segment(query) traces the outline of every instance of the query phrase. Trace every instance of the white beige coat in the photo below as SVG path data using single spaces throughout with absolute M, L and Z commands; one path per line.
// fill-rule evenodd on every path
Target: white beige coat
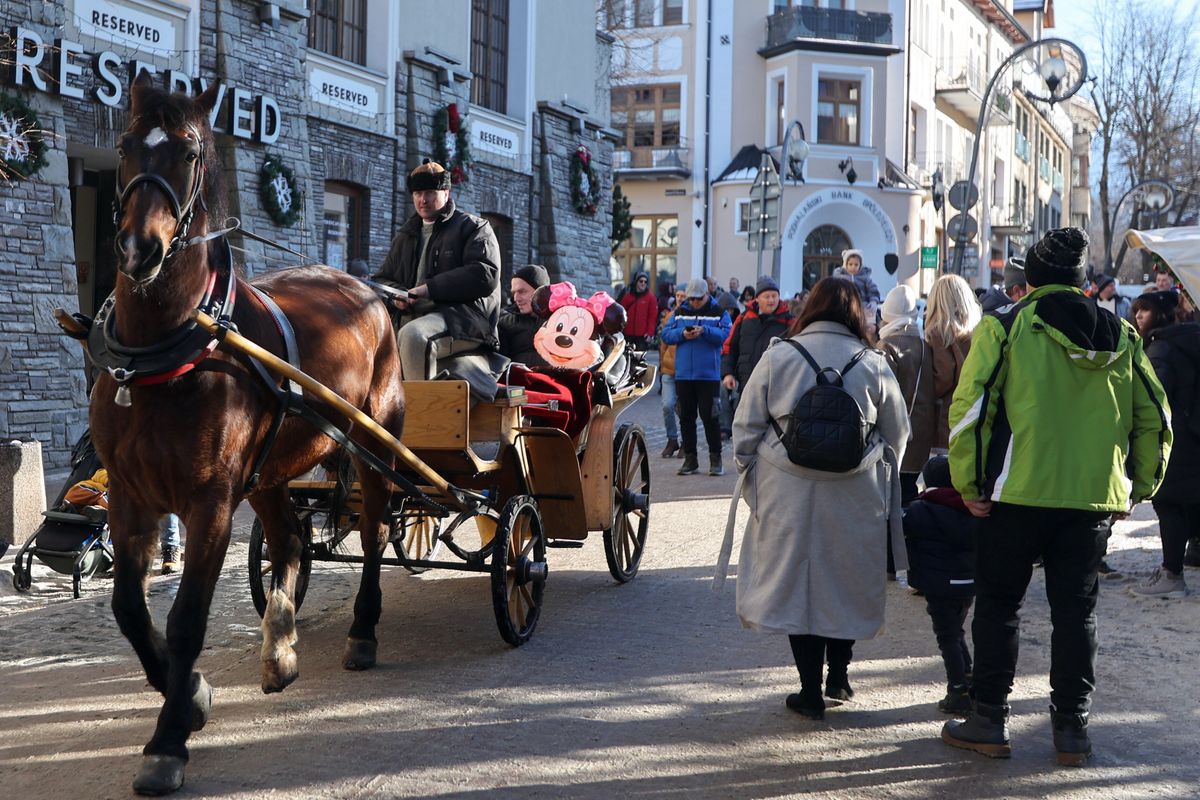
M 898 470 L 909 431 L 904 399 L 883 354 L 871 350 L 846 376 L 844 386 L 862 407 L 865 419 L 875 425 L 871 448 L 859 468 L 849 473 L 828 473 L 792 465 L 768 418 L 777 419 L 782 429 L 799 396 L 815 385 L 815 374 L 794 348 L 778 341 L 767 350 L 744 387 L 733 424 L 735 458 L 741 492 L 751 511 L 744 533 L 737 573 L 737 613 L 745 626 L 761 632 L 812 635 L 855 640 L 874 637 L 883 626 L 886 582 L 886 536 L 891 535 L 898 569 L 906 568 L 905 548 L 900 528 Z M 841 369 L 864 345 L 846 327 L 829 321 L 810 324 L 797 338 L 820 365 Z M 732 534 L 731 526 L 723 560 L 727 563 Z M 718 586 L 724 575 L 718 568 Z

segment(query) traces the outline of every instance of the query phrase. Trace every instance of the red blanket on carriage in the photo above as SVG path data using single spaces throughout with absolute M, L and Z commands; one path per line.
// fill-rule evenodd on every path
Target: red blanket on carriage
M 524 387 L 530 405 L 526 405 L 523 410 L 525 416 L 543 425 L 560 428 L 574 439 L 589 423 L 592 407 L 592 373 L 581 370 L 548 368 L 530 368 L 514 362 L 509 369 L 506 385 Z M 548 405 L 553 401 L 557 408 L 537 406 Z

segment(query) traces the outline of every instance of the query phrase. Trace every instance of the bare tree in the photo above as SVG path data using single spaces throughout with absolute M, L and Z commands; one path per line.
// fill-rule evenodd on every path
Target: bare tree
M 1111 196 L 1113 157 L 1117 138 L 1124 116 L 1128 112 L 1130 92 L 1130 55 L 1127 46 L 1133 25 L 1133 0 L 1116 3 L 1097 0 L 1093 15 L 1098 51 L 1095 79 L 1092 83 L 1090 92 L 1092 101 L 1099 114 L 1100 124 L 1098 133 L 1100 152 L 1099 201 L 1106 258 L 1112 252 L 1114 231 L 1112 216 L 1116 199 Z

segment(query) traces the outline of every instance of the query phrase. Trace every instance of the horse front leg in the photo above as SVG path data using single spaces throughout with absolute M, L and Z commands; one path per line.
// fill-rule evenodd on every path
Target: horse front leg
M 382 552 L 388 540 L 388 527 L 385 521 L 391 494 L 390 485 L 383 477 L 356 459 L 355 464 L 359 477 L 363 505 L 362 520 L 360 531 L 364 560 L 360 584 L 354 607 L 354 617 L 343 656 L 343 667 L 348 670 L 364 670 L 375 666 L 377 651 L 376 626 L 380 617 L 382 599 L 380 585 L 380 573 Z
M 263 641 L 261 654 L 262 668 L 262 689 L 264 693 L 280 692 L 299 676 L 297 655 L 293 647 L 297 640 L 294 597 L 303 545 L 299 523 L 285 484 L 260 492 L 249 500 L 263 526 L 272 570 L 272 583 L 262 624 Z
M 108 517 L 114 554 L 112 610 L 119 629 L 131 644 L 142 665 L 149 683 L 159 692 L 166 693 L 168 680 L 168 651 L 166 639 L 154 625 L 147 604 L 149 570 L 158 541 L 158 515 L 136 506 L 115 482 L 110 488 Z
M 132 787 L 140 794 L 163 795 L 182 787 L 188 754 L 186 743 L 190 733 L 204 726 L 211 707 L 212 690 L 201 674 L 192 671 L 203 645 L 212 598 L 230 539 L 233 504 L 233 497 L 226 492 L 202 493 L 213 499 L 196 505 L 185 517 L 188 537 L 180 586 L 168 617 L 166 640 L 169 660 L 164 703 L 160 711 L 155 732 L 145 747 L 142 768 Z

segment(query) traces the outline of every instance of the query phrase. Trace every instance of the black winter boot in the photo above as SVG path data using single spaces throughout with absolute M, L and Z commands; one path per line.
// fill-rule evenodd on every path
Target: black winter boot
M 719 476 L 724 475 L 724 471 L 722 461 L 722 457 L 720 453 L 712 454 L 710 452 L 710 466 L 708 474 L 711 476 Z
M 938 702 L 937 707 L 940 712 L 956 716 L 965 717 L 970 714 L 972 703 L 967 685 L 950 685 L 944 698 Z
M 1188 540 L 1183 561 L 1185 566 L 1200 567 L 1200 537 L 1193 537 Z
M 681 449 L 677 439 L 672 438 L 668 440 L 661 454 L 661 458 L 672 458 Z
M 1092 752 L 1091 743 L 1087 732 L 1088 720 L 1088 713 L 1069 713 L 1057 712 L 1052 705 L 1050 708 L 1053 728 L 1053 737 L 1059 765 L 1080 767 L 1086 764 Z
M 683 463 L 677 473 L 677 475 L 693 475 L 699 472 L 698 458 L 696 452 L 685 452 L 683 456 Z
M 809 692 L 803 691 L 797 693 L 789 694 L 785 700 L 786 707 L 809 719 L 824 720 L 825 704 L 818 691 Z
M 952 746 L 977 752 L 993 758 L 1011 758 L 1011 749 L 1007 724 L 1010 709 L 1008 705 L 995 706 L 977 702 L 965 721 L 950 721 L 945 724 L 942 731 L 942 740 Z

